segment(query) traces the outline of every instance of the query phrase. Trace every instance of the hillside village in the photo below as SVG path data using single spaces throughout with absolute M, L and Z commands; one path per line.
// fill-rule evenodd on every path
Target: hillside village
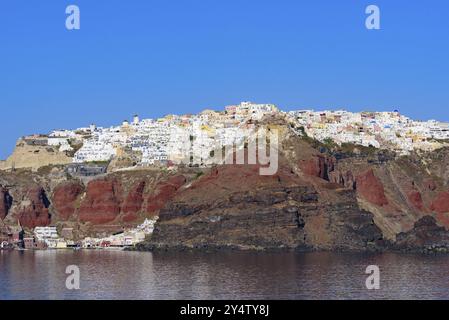
M 170 115 L 157 119 L 140 119 L 136 114 L 131 121 L 124 120 L 120 125 L 106 128 L 93 125 L 72 130 L 55 130 L 47 134 L 36 134 L 20 138 L 13 154 L 8 160 L 0 163 L 0 169 L 30 168 L 39 170 L 47 165 L 63 165 L 64 171 L 50 167 L 50 174 L 55 173 L 56 181 L 63 171 L 76 178 L 72 189 L 67 188 L 67 197 L 74 202 L 85 187 L 78 185 L 80 179 L 87 187 L 86 194 L 93 194 L 101 199 L 90 202 L 89 197 L 82 198 L 83 203 L 87 201 L 94 216 L 99 212 L 112 222 L 125 207 L 114 198 L 117 184 L 103 180 L 98 181 L 99 191 L 91 187 L 96 178 L 122 170 L 132 171 L 139 168 L 149 168 L 145 172 L 169 172 L 164 168 L 182 169 L 181 165 L 196 167 L 210 167 L 216 159 L 211 155 L 225 146 L 236 144 L 241 147 L 246 141 L 247 134 L 254 134 L 258 124 L 272 126 L 280 123 L 289 127 L 292 133 L 320 141 L 325 145 L 361 145 L 366 147 L 392 150 L 400 154 L 408 154 L 414 151 L 432 151 L 447 145 L 449 138 L 449 124 L 435 121 L 416 121 L 400 114 L 397 110 L 390 112 L 366 112 L 354 113 L 342 110 L 326 111 L 301 110 L 285 112 L 270 104 L 257 104 L 249 102 L 243 102 L 237 105 L 226 106 L 223 111 L 206 110 L 196 115 Z M 0 238 L 0 249 L 15 247 L 30 249 L 37 248 L 125 248 L 134 246 L 153 233 L 154 226 L 158 218 L 154 216 L 136 227 L 121 228 L 119 232 L 74 240 L 72 225 L 58 228 L 47 220 L 33 224 L 33 234 L 25 234 L 20 224 L 13 226 L 2 225 L 9 231 Z M 43 188 L 25 192 L 25 198 L 34 195 L 33 200 L 17 201 L 37 217 L 48 215 L 49 202 Z M 159 205 L 171 197 L 186 181 L 183 177 L 177 188 L 176 180 L 168 184 L 158 184 L 153 187 L 162 193 L 157 196 L 147 196 L 147 209 Z M 136 212 L 143 210 L 145 182 L 130 189 L 125 200 L 131 203 L 139 202 Z M 4 219 L 13 202 L 8 190 L 0 186 L 3 196 Z M 117 165 L 111 170 L 111 164 L 125 158 L 124 165 Z M 113 211 L 110 220 L 106 209 Z M 75 213 L 75 204 L 70 209 Z M 63 198 L 63 206 L 67 199 Z M 78 209 L 81 204 L 77 202 Z
M 367 112 L 355 113 L 344 111 L 328 111 L 318 112 L 306 110 L 288 112 L 288 114 L 295 120 L 297 124 L 304 127 L 306 133 L 310 136 L 318 140 L 323 141 L 330 139 L 339 144 L 346 143 L 358 144 L 363 146 L 388 149 L 396 151 L 401 154 L 406 154 L 414 150 L 418 150 L 431 151 L 440 147 L 443 140 L 449 139 L 449 123 L 444 123 L 433 120 L 427 121 L 415 121 L 401 114 L 396 110 L 392 112 Z
M 349 143 L 393 150 L 401 154 L 406 154 L 414 150 L 430 151 L 442 146 L 443 141 L 449 139 L 449 124 L 436 121 L 415 121 L 395 111 L 389 112 L 366 112 L 354 113 L 342 110 L 332 111 L 323 111 L 303 110 L 284 112 L 271 104 L 257 104 L 249 102 L 243 102 L 237 105 L 226 106 L 223 111 L 206 110 L 196 115 L 170 115 L 157 119 L 140 119 L 136 114 L 131 121 L 126 120 L 120 125 L 106 128 L 93 125 L 72 130 L 55 130 L 46 135 L 33 135 L 21 138 L 18 145 L 45 148 L 44 152 L 55 149 L 55 154 L 65 153 L 66 157 L 62 159 L 53 156 L 48 162 L 54 161 L 58 164 L 76 164 L 96 162 L 108 162 L 115 158 L 132 154 L 135 160 L 132 166 L 169 166 L 175 164 L 185 164 L 203 166 L 210 164 L 211 154 L 222 147 L 234 143 L 242 142 L 241 130 L 248 130 L 265 117 L 271 115 L 283 116 L 297 132 L 323 142 L 331 140 L 338 144 Z M 0 168 L 7 169 L 20 166 L 10 160 L 0 164 Z
M 54 226 L 49 226 L 35 227 L 32 234 L 25 234 L 21 226 L 9 227 L 7 234 L 0 234 L 0 250 L 21 248 L 24 249 L 66 249 L 70 248 L 77 249 L 122 249 L 132 247 L 145 240 L 145 237 L 152 234 L 154 230 L 154 226 L 158 218 L 157 216 L 150 219 L 146 219 L 141 225 L 101 238 L 87 237 L 81 240 L 74 241 L 73 228 L 62 228 L 58 233 L 58 228 Z

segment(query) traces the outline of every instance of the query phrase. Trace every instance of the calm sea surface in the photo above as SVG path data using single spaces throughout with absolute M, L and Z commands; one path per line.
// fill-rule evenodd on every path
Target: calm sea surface
M 0 299 L 207 299 L 392 299 L 449 299 L 449 256 L 438 256 L 383 254 L 367 255 L 323 253 L 300 254 L 296 253 L 222 253 L 206 254 L 195 253 L 159 254 L 131 252 L 93 250 L 89 251 L 54 251 L 0 252 Z M 365 286 L 366 277 L 365 270 L 368 265 L 379 265 L 381 272 L 381 290 L 368 291 Z M 66 278 L 65 270 L 68 265 L 77 265 L 80 269 L 81 288 L 77 291 L 68 291 L 65 286 Z

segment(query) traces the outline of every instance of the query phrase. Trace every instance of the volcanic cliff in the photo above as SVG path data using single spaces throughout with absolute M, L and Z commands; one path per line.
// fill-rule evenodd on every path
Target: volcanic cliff
M 77 237 L 110 234 L 138 224 L 147 217 L 159 216 L 154 234 L 138 247 L 142 250 L 188 249 L 216 249 L 225 248 L 246 249 L 347 250 L 429 250 L 433 248 L 443 251 L 449 248 L 449 150 L 444 148 L 434 152 L 401 156 L 389 151 L 350 145 L 340 146 L 325 144 L 293 133 L 286 123 L 281 122 L 282 132 L 279 148 L 279 169 L 272 177 L 259 175 L 259 165 L 223 165 L 210 168 L 176 168 L 172 170 L 148 168 L 111 172 L 87 179 L 69 175 L 64 164 L 42 168 L 36 171 L 18 169 L 0 172 L 0 218 L 5 225 L 15 225 L 19 222 L 27 231 L 37 226 L 53 225 L 74 228 Z

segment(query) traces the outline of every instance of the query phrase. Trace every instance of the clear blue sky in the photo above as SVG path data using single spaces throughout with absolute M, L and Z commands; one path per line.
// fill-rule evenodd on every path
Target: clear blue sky
M 197 112 L 205 108 L 215 108 L 245 100 L 274 103 L 287 110 L 302 108 L 345 108 L 352 111 L 399 109 L 403 113 L 418 119 L 436 118 L 449 122 L 449 0 L 308 0 L 270 0 L 158 0 L 3 0 L 0 5 L 0 158 L 5 158 L 12 150 L 18 136 L 33 133 L 45 133 L 57 127 L 72 128 L 95 122 L 99 125 L 116 124 L 135 113 L 145 117 L 155 117 L 169 113 Z M 374 3 L 381 8 L 381 31 L 374 31 L 365 29 L 365 7 Z M 65 7 L 70 4 L 79 5 L 81 12 L 81 31 L 65 30 Z

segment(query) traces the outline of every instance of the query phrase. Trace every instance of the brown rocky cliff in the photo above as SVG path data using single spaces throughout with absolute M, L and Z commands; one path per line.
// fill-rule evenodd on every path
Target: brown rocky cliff
M 433 200 L 431 205 L 431 209 L 434 213 L 435 211 L 437 221 L 442 225 L 448 229 L 449 229 L 449 191 L 444 191 L 446 192 L 439 192 Z
M 449 232 L 443 227 L 438 225 L 436 218 L 429 216 L 425 216 L 416 222 L 413 229 L 407 232 L 401 233 L 398 235 L 395 243 L 394 248 L 404 251 L 423 252 L 449 252 Z
M 330 182 L 339 184 L 346 188 L 355 190 L 356 188 L 356 182 L 353 174 L 351 170 L 346 170 L 348 171 L 344 172 L 340 170 L 335 170 L 331 172 L 330 172 L 329 176 L 330 178 Z
M 74 217 L 76 209 L 76 202 L 80 196 L 84 191 L 84 186 L 80 182 L 76 181 L 70 181 L 58 185 L 55 189 L 53 195 L 53 206 L 57 213 L 59 220 L 65 221 L 70 219 Z
M 384 206 L 389 203 L 385 195 L 384 187 L 377 177 L 375 175 L 373 170 L 369 168 L 369 170 L 357 176 L 356 181 L 356 189 L 359 195 L 371 203 L 378 206 Z
M 259 176 L 257 166 L 233 165 L 217 167 L 194 183 L 191 187 L 177 194 L 170 203 L 160 211 L 160 217 L 153 237 L 141 248 L 229 248 L 252 249 L 341 250 L 371 250 L 382 243 L 382 234 L 375 225 L 371 214 L 362 210 L 358 206 L 354 191 L 348 190 L 317 190 L 295 174 L 283 163 L 278 173 L 273 176 Z
M 176 193 L 178 189 L 186 183 L 186 179 L 183 175 L 179 175 L 171 178 L 167 181 L 160 182 L 156 187 L 154 192 L 148 198 L 147 203 L 147 213 L 151 215 L 156 215 L 160 209 L 162 209 L 168 202 L 168 201 L 172 199 Z
M 50 201 L 48 199 L 45 191 L 41 186 L 30 187 L 26 193 L 25 199 L 22 202 L 22 206 L 19 210 L 18 217 L 20 223 L 23 227 L 31 229 L 40 226 L 48 226 L 51 222 L 51 216 L 49 212 Z
M 449 213 L 449 191 L 444 191 L 446 192 L 439 192 L 433 201 L 430 209 L 438 213 Z
M 128 226 L 137 223 L 141 218 L 157 214 L 159 209 L 164 207 L 186 181 L 185 177 L 181 175 L 173 176 L 155 175 L 144 173 L 139 177 L 138 171 L 129 173 L 113 174 L 90 181 L 85 188 L 78 180 L 71 180 L 58 184 L 54 189 L 52 197 L 53 204 L 52 209 L 55 213 L 55 222 L 78 222 L 82 224 L 88 223 L 94 226 L 92 230 L 99 229 L 103 225 L 119 226 L 123 224 Z M 152 210 L 147 213 L 148 208 Z
M 421 193 L 419 191 L 413 190 L 415 191 L 410 191 L 407 195 L 408 200 L 409 200 L 416 209 L 423 212 L 425 211 L 425 209 Z
M 427 214 L 433 215 L 438 225 L 449 229 L 448 184 L 449 150 L 439 150 L 431 155 L 413 155 L 405 157 L 384 156 L 378 152 L 367 154 L 338 153 L 314 146 L 307 141 L 292 138 L 282 146 L 278 173 L 272 176 L 260 176 L 258 166 L 222 166 L 210 169 L 201 169 L 206 173 L 202 176 L 197 175 L 200 169 L 184 168 L 173 174 L 156 170 L 134 170 L 110 173 L 103 177 L 91 181 L 86 187 L 66 175 L 62 168 L 33 172 L 18 170 L 14 172 L 0 172 L 0 184 L 8 187 L 8 194 L 14 198 L 12 205 L 5 211 L 4 189 L 0 189 L 0 215 L 8 225 L 16 225 L 18 219 L 27 226 L 70 223 L 90 230 L 118 230 L 138 224 L 147 216 L 161 215 L 152 244 L 194 246 L 213 245 L 222 246 L 233 245 L 244 248 L 257 247 L 338 250 L 364 250 L 383 237 L 394 241 L 397 235 L 411 231 L 417 221 Z
M 82 222 L 90 222 L 93 224 L 102 224 L 114 221 L 120 213 L 120 209 L 122 193 L 121 187 L 117 180 L 100 179 L 89 182 L 85 197 L 81 203 L 79 210 L 79 220 Z
M 327 157 L 323 155 L 315 155 L 310 159 L 306 160 L 302 160 L 299 165 L 300 168 L 304 174 L 320 178 L 328 181 L 330 180 L 329 176 L 332 171 L 334 171 L 335 159 Z
M 144 202 L 144 192 L 146 185 L 146 181 L 140 181 L 131 189 L 126 198 L 122 207 L 122 211 L 124 215 L 122 219 L 126 222 L 134 221 L 138 218 L 138 214 L 141 210 Z

